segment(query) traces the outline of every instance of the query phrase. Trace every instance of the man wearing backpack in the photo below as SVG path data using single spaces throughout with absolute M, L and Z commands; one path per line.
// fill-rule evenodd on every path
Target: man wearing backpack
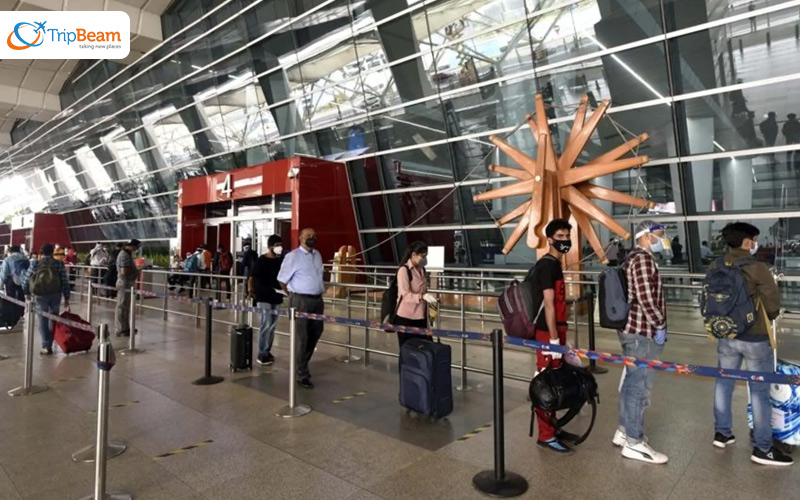
M 10 297 L 20 300 L 24 300 L 24 294 L 20 283 L 29 266 L 29 261 L 20 251 L 19 246 L 11 246 L 9 249 L 9 254 L 3 261 L 2 266 L 0 266 L 0 285 L 2 285 L 6 294 Z M 24 308 L 8 301 L 3 301 L 0 310 L 1 315 L 0 322 L 9 325 L 15 324 L 24 313 Z
M 42 313 L 59 314 L 59 306 L 62 295 L 64 299 L 64 309 L 69 310 L 70 287 L 65 267 L 63 263 L 54 259 L 54 248 L 52 244 L 47 243 L 42 246 L 39 259 L 31 262 L 28 270 L 24 275 L 21 281 L 21 285 L 25 294 L 33 296 L 36 308 Z M 40 355 L 52 355 L 53 329 L 49 319 L 39 313 L 38 320 L 42 347 L 41 347 Z
M 141 243 L 138 239 L 132 239 L 123 246 L 117 257 L 116 263 L 117 273 L 116 290 L 117 288 L 117 298 L 115 314 L 115 324 L 116 336 L 121 337 L 128 337 L 136 332 L 130 332 L 130 311 L 133 298 L 130 290 L 134 286 L 138 271 L 134 263 L 133 254 L 139 247 Z
M 636 227 L 634 238 L 636 245 L 623 262 L 623 271 L 627 282 L 629 311 L 625 327 L 618 334 L 624 355 L 644 359 L 659 359 L 666 342 L 666 311 L 663 287 L 654 255 L 664 250 L 665 227 L 650 221 L 643 221 Z M 624 379 L 620 391 L 619 414 L 619 426 L 612 440 L 613 444 L 622 447 L 622 457 L 662 465 L 668 461 L 667 455 L 654 451 L 644 436 L 644 413 L 649 404 L 655 372 L 644 367 L 626 366 Z
M 538 260 L 524 280 L 532 285 L 532 303 L 535 313 L 535 341 L 566 346 L 567 318 L 566 289 L 561 262 L 561 258 L 571 250 L 571 225 L 564 219 L 554 219 L 544 228 L 549 246 L 548 252 Z M 553 413 L 535 409 L 538 429 L 537 445 L 542 448 L 565 454 L 571 453 L 572 449 L 566 445 L 563 441 L 575 441 L 579 437 L 562 431 L 557 433 L 556 428 L 551 425 Z M 562 353 L 537 351 L 537 374 L 549 366 L 560 366 Z
M 715 280 L 723 279 L 722 273 L 738 273 L 743 280 L 751 303 L 737 305 L 736 310 L 753 310 L 755 316 L 747 329 L 740 333 L 718 339 L 718 366 L 723 369 L 740 369 L 743 359 L 749 371 L 773 372 L 773 354 L 770 343 L 771 320 L 775 319 L 780 311 L 780 298 L 778 288 L 767 266 L 753 258 L 758 248 L 759 229 L 749 223 L 737 222 L 727 225 L 722 231 L 722 235 L 729 248 L 725 256 L 713 263 L 708 275 L 715 274 Z M 773 435 L 771 422 L 770 383 L 750 381 L 749 385 L 753 414 L 753 448 L 750 461 L 764 465 L 788 466 L 794 463 L 792 459 L 773 446 Z M 723 449 L 736 441 L 732 431 L 732 396 L 736 381 L 730 379 L 716 379 L 714 406 L 715 427 L 714 446 Z M 712 302 L 706 298 L 707 310 L 713 308 Z M 729 318 L 736 322 L 736 313 Z M 739 318 L 739 322 L 745 322 L 748 318 Z M 736 297 L 735 289 L 729 295 Z M 709 319 L 704 312 L 708 324 Z
M 197 273 L 200 271 L 200 267 L 199 263 L 201 258 L 199 249 L 194 253 L 187 253 L 186 257 L 183 264 L 183 270 L 187 273 Z M 187 277 L 187 285 L 189 298 L 193 298 L 195 285 L 197 281 L 197 276 L 193 274 Z

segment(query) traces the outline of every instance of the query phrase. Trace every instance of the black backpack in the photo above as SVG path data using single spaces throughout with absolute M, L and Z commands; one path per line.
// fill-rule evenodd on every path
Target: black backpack
M 561 430 L 565 426 L 577 415 L 585 404 L 589 404 L 592 409 L 591 421 L 587 430 L 574 444 L 580 444 L 588 437 L 594 426 L 599 399 L 598 386 L 592 374 L 586 369 L 569 364 L 562 360 L 561 364 L 557 369 L 549 366 L 533 378 L 529 386 L 529 395 L 533 409 L 539 409 L 550 412 L 568 410 L 561 418 L 551 418 L 550 424 L 557 429 Z M 532 410 L 529 436 L 533 436 L 533 429 L 535 414 Z
M 398 297 L 398 286 L 396 274 L 390 281 L 389 286 L 384 293 L 381 302 L 381 309 L 380 316 L 381 324 L 395 324 L 396 312 L 399 306 Z M 400 267 L 405 267 L 408 273 L 409 282 L 412 280 L 412 271 L 408 266 L 404 265 Z

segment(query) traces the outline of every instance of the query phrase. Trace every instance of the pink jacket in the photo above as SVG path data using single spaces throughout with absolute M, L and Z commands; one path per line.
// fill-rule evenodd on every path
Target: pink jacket
M 411 268 L 411 281 L 409 282 L 407 269 L 403 267 L 399 268 L 397 272 L 398 292 L 398 299 L 399 303 L 396 315 L 413 321 L 426 318 L 426 311 L 427 303 L 423 300 L 423 296 L 427 291 L 427 286 L 423 268 L 414 267 L 409 260 L 404 266 Z

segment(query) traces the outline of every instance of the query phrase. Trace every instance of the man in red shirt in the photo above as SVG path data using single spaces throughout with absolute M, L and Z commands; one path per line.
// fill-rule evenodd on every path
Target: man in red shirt
M 538 260 L 525 279 L 532 287 L 533 308 L 537 311 L 534 321 L 536 325 L 536 341 L 558 345 L 566 345 L 567 317 L 566 292 L 561 259 L 571 249 L 571 225 L 564 219 L 554 219 L 544 228 L 549 246 L 548 252 Z M 572 449 L 565 445 L 563 441 L 574 441 L 578 437 L 565 432 L 557 432 L 551 424 L 552 413 L 536 409 L 538 432 L 537 446 L 559 453 L 571 453 Z M 562 353 L 537 351 L 537 374 L 550 365 L 560 366 Z
M 663 288 L 654 255 L 664 250 L 665 227 L 652 221 L 643 221 L 637 226 L 634 237 L 636 245 L 626 258 L 623 267 L 627 281 L 628 293 L 628 302 L 631 306 L 626 327 L 618 332 L 624 355 L 646 359 L 659 359 L 666 343 L 666 310 Z M 669 460 L 665 454 L 657 452 L 650 446 L 644 434 L 644 413 L 649 404 L 655 372 L 648 368 L 626 366 L 624 378 L 620 392 L 619 415 L 619 426 L 612 440 L 614 445 L 622 447 L 622 457 L 655 464 L 664 464 Z

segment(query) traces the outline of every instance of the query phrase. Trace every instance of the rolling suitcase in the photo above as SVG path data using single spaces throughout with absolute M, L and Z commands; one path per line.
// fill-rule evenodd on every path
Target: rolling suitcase
M 420 338 L 411 338 L 404 343 L 400 353 L 400 392 L 399 396 L 400 404 L 407 409 L 438 419 L 449 415 L 453 409 L 453 400 L 451 374 L 451 349 L 449 345 Z
M 241 370 L 252 370 L 252 351 L 253 329 L 247 325 L 231 326 L 230 347 L 231 352 L 230 363 L 230 370 L 234 372 Z
M 76 352 L 88 351 L 91 350 L 95 336 L 92 332 L 72 327 L 62 323 L 58 323 L 54 322 L 53 331 L 54 329 L 54 341 L 65 354 L 70 354 Z M 81 323 L 92 326 L 78 315 L 67 312 L 63 312 L 60 316 L 65 319 L 75 322 Z
M 791 385 L 771 384 L 770 389 L 770 401 L 772 410 L 771 419 L 774 443 L 785 453 L 790 454 L 796 446 L 800 445 L 800 387 Z M 790 375 L 800 375 L 800 365 L 779 359 L 777 355 L 777 348 L 773 352 L 773 365 L 775 373 Z M 752 406 L 749 400 L 749 390 L 748 393 L 748 422 L 752 436 L 753 423 Z M 773 321 L 772 329 L 777 335 L 777 321 Z

